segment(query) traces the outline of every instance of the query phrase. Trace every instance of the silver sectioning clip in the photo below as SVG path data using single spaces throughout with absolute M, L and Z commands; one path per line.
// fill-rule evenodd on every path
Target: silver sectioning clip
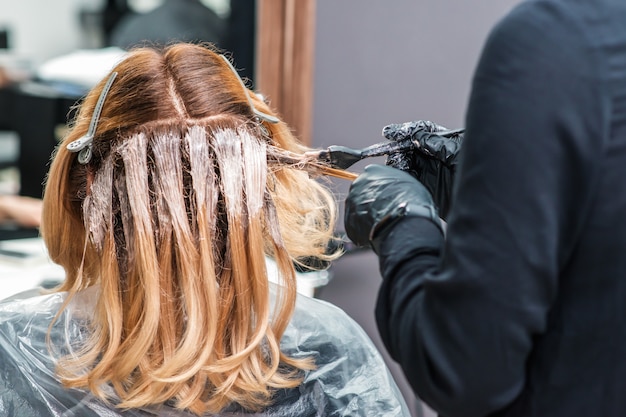
M 240 76 L 235 68 L 228 58 L 224 55 L 220 55 L 222 58 L 228 65 L 239 81 L 245 93 L 250 107 L 254 114 L 261 119 L 270 123 L 274 124 L 279 123 L 279 119 L 276 117 L 263 112 L 259 110 L 255 107 L 248 90 Z
M 92 145 L 101 111 L 110 88 L 117 75 L 117 72 L 113 72 L 109 77 L 101 92 L 96 104 L 87 132 L 83 137 L 71 142 L 66 146 L 67 150 L 74 153 L 78 152 L 78 162 L 82 164 L 86 164 L 91 160 L 92 154 Z

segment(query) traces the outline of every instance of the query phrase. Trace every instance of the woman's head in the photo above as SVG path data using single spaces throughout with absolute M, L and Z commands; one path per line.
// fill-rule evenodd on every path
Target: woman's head
M 62 288 L 73 293 L 98 283 L 100 294 L 93 321 L 93 337 L 77 358 L 65 358 L 59 371 L 68 386 L 87 387 L 103 397 L 102 384 L 112 384 L 124 408 L 174 400 L 177 406 L 199 412 L 216 411 L 233 400 L 251 409 L 265 405 L 271 396 L 270 388 L 295 386 L 297 379 L 283 365 L 304 369 L 308 364 L 285 357 L 279 350 L 280 338 L 290 318 L 295 298 L 294 260 L 310 256 L 322 257 L 334 226 L 335 207 L 328 192 L 300 168 L 284 163 L 305 151 L 282 122 L 271 123 L 255 114 L 255 108 L 273 118 L 271 109 L 243 86 L 224 58 L 207 47 L 179 43 L 161 51 L 145 48 L 135 50 L 112 71 L 118 73 L 105 97 L 102 93 L 105 79 L 85 98 L 71 131 L 56 152 L 46 184 L 42 230 L 51 258 L 66 269 L 67 278 Z M 78 154 L 66 148 L 87 133 L 99 96 L 104 100 L 87 162 L 78 160 Z M 280 268 L 283 288 L 276 307 L 269 304 L 265 256 L 273 256 Z

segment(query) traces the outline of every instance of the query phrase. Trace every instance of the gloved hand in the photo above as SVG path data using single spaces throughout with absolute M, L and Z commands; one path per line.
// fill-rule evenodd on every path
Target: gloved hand
M 431 193 L 442 218 L 446 219 L 450 207 L 452 187 L 456 170 L 457 156 L 461 148 L 463 136 L 462 131 L 449 135 L 443 136 L 445 132 L 450 131 L 446 128 L 429 121 L 420 120 L 398 124 L 391 124 L 383 128 L 383 136 L 390 140 L 397 141 L 409 139 L 416 145 L 413 151 L 393 154 L 388 157 L 386 164 L 402 170 L 408 172 L 424 184 Z
M 345 229 L 348 236 L 357 246 L 370 246 L 377 252 L 380 243 L 393 223 L 403 217 L 408 216 L 418 216 L 431 220 L 442 230 L 442 226 L 436 207 L 428 190 L 417 180 L 407 173 L 395 168 L 381 165 L 368 165 L 360 176 L 352 183 L 345 205 Z

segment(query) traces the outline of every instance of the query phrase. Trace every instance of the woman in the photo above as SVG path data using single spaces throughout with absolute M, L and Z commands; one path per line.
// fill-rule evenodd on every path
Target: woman
M 317 300 L 297 296 L 294 264 L 305 258 L 334 259 L 338 254 L 326 254 L 336 218 L 332 195 L 310 174 L 341 174 L 303 156 L 308 149 L 299 144 L 263 101 L 246 89 L 227 59 L 206 47 L 177 43 L 161 51 L 145 48 L 134 50 L 85 98 L 73 127 L 52 160 L 44 198 L 42 233 L 52 260 L 65 268 L 67 278 L 56 293 L 0 303 L 1 368 L 0 407 L 11 415 L 194 415 L 242 415 L 407 415 L 406 407 L 382 359 L 364 332 L 339 309 Z M 268 284 L 266 257 L 277 263 L 280 285 Z

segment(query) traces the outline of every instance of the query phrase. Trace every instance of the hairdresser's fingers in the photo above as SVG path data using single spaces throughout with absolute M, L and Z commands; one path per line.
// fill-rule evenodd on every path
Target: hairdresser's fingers
M 422 184 L 413 177 L 402 171 L 381 165 L 368 165 L 363 172 L 352 184 L 345 203 L 344 224 L 347 235 L 357 246 L 371 246 L 376 252 L 378 239 L 383 236 L 379 233 L 386 227 L 402 217 L 411 216 L 424 217 L 434 222 L 437 226 L 441 225 L 431 194 Z
M 462 145 L 463 137 L 462 133 L 449 137 L 440 136 L 439 134 L 424 131 L 420 131 L 415 134 L 412 140 L 418 144 L 416 152 L 422 153 L 435 158 L 440 161 L 448 165 L 455 165 Z
M 400 152 L 394 153 L 388 155 L 386 159 L 385 165 L 390 166 L 403 171 L 411 173 L 413 166 L 413 152 Z
M 398 124 L 389 124 L 383 128 L 383 136 L 390 140 L 397 141 L 409 138 L 413 138 L 418 132 L 436 132 L 447 131 L 447 128 L 430 121 L 422 120 L 418 120 L 414 121 L 411 121 Z
M 430 154 L 426 155 L 419 149 L 411 152 L 401 153 L 397 153 L 389 155 L 386 161 L 386 165 L 396 168 L 408 173 L 421 182 L 428 190 L 431 194 L 442 218 L 446 219 L 450 208 L 451 202 L 452 187 L 454 178 L 456 159 L 456 154 L 447 155 L 445 145 L 444 148 L 439 150 L 439 157 L 435 157 Z M 447 156 L 449 163 L 441 162 L 445 161 Z
M 452 164 L 456 163 L 456 157 L 461 147 L 463 137 L 463 133 L 459 133 L 445 136 L 441 132 L 450 132 L 447 128 L 430 121 L 420 120 L 396 124 L 392 124 L 388 125 L 383 128 L 383 135 L 389 140 L 394 141 L 411 140 L 415 146 L 414 150 L 416 154 L 421 153 L 427 156 L 435 158 L 447 164 Z M 390 165 L 406 171 L 406 160 L 412 158 L 412 155 L 390 158 Z

